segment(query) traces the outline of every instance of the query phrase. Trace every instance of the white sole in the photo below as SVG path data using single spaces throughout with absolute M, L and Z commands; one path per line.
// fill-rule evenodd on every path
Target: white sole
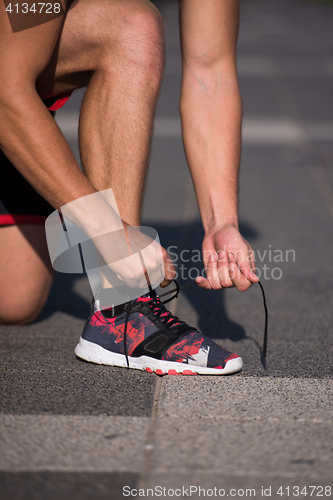
M 243 363 L 240 357 L 228 360 L 224 368 L 219 369 L 204 367 L 176 362 L 166 361 L 156 359 L 146 356 L 135 358 L 128 355 L 129 367 L 134 369 L 145 370 L 149 372 L 154 372 L 160 375 L 168 374 L 173 375 L 181 374 L 186 375 L 226 375 L 236 373 L 242 369 Z M 75 354 L 83 360 L 98 364 L 122 367 L 127 367 L 127 364 L 125 355 L 120 354 L 109 351 L 94 343 L 85 340 L 81 337 L 75 349 Z

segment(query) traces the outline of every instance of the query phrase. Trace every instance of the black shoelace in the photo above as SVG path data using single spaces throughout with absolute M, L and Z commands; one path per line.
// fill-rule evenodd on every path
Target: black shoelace
M 181 288 L 184 288 L 195 283 L 195 282 L 180 287 L 177 281 L 173 280 L 177 287 L 158 296 L 149 285 L 151 300 L 144 302 L 151 310 L 156 318 L 161 320 L 163 327 L 171 327 L 177 324 L 185 323 L 169 311 L 161 309 L 161 305 L 163 305 L 178 297 Z M 126 336 L 127 332 L 128 320 L 132 309 L 136 306 L 136 302 L 132 303 L 128 302 L 125 307 L 126 314 L 124 330 L 124 353 L 126 358 L 127 368 L 129 368 L 129 363 L 127 349 L 127 338 Z M 176 292 L 173 296 L 168 299 L 164 301 L 159 300 L 159 304 L 156 299 L 172 293 Z M 163 314 L 166 314 L 165 318 L 161 318 Z
M 268 326 L 268 311 L 266 301 L 265 293 L 262 285 L 260 281 L 258 283 L 260 287 L 262 292 L 263 302 L 265 313 L 265 318 L 264 335 L 263 346 L 262 350 L 263 364 L 265 370 L 267 370 L 266 356 L 267 352 L 267 346 Z
M 268 322 L 268 313 L 265 294 L 263 287 L 260 281 L 258 283 L 262 292 L 263 302 L 265 313 L 264 340 L 263 338 L 262 359 L 265 371 L 267 368 L 266 358 L 267 350 Z M 196 284 L 195 280 L 192 281 L 180 287 L 177 281 L 173 280 L 177 287 L 158 296 L 159 299 L 174 292 L 177 292 L 171 297 L 164 301 L 160 301 L 161 304 L 165 304 L 178 297 L 180 290 Z M 126 338 L 128 321 L 131 310 L 136 304 L 134 301 L 134 303 L 128 302 L 125 307 L 126 312 L 126 316 L 124 330 L 124 352 L 126 359 L 127 367 L 129 370 L 129 362 L 127 350 L 127 336 Z M 149 300 L 144 303 L 149 306 L 154 305 L 152 310 L 159 319 L 165 311 L 161 310 L 159 305 L 156 301 L 157 296 L 150 286 L 150 296 L 155 295 Z M 165 319 L 164 326 L 170 327 L 176 324 L 183 323 L 180 319 L 170 313 L 172 312 L 167 311 L 168 315 Z

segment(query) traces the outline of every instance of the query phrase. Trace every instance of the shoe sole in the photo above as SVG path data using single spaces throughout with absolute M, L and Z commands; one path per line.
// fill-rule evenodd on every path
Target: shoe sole
M 143 370 L 152 373 L 154 372 L 159 375 L 227 375 L 235 373 L 241 370 L 243 366 L 242 358 L 238 357 L 227 361 L 224 369 L 219 369 L 204 367 L 193 365 L 155 359 L 147 356 L 143 356 L 136 358 L 128 356 L 129 368 Z M 83 360 L 97 364 L 122 367 L 127 367 L 127 364 L 125 355 L 120 354 L 109 351 L 94 343 L 85 340 L 81 337 L 75 349 L 75 354 Z

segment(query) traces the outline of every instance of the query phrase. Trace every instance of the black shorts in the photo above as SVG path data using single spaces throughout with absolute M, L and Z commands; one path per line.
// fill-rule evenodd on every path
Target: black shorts
M 25 179 L 7 158 L 0 149 L 0 226 L 18 224 L 44 224 L 46 219 L 54 209 Z M 51 98 L 44 101 L 49 110 L 53 111 L 63 106 L 68 99 L 70 94 L 66 94 Z

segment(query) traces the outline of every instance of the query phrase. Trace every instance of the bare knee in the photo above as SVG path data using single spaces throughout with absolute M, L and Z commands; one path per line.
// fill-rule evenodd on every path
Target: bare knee
M 23 283 L 19 286 L 15 288 L 15 293 L 6 293 L 6 291 L 0 294 L 1 298 L 0 303 L 0 324 L 5 325 L 25 325 L 33 322 L 39 315 L 44 306 L 47 299 L 52 282 L 52 277 L 48 276 L 41 282 L 34 284 Z
M 48 254 L 44 227 L 40 225 L 16 225 L 0 227 L 0 273 L 1 277 L 0 296 L 0 324 L 10 324 L 23 325 L 31 322 L 38 316 L 46 301 L 53 279 L 53 272 Z
M 39 312 L 36 314 L 30 313 L 32 314 L 25 314 L 20 311 L 14 310 L 8 310 L 3 313 L 0 310 L 0 325 L 22 326 L 25 325 L 32 323 L 38 316 Z
M 164 39 L 162 19 L 158 10 L 152 5 L 145 1 L 130 2 L 116 3 L 116 11 L 113 2 L 96 2 L 94 8 L 98 17 L 95 28 L 98 29 L 98 39 L 102 49 L 101 56 L 98 60 L 103 66 L 113 72 L 116 77 L 120 65 L 129 75 L 134 74 L 137 78 L 146 77 L 152 86 L 160 83 L 164 66 Z M 102 5 L 103 12 L 99 11 Z

